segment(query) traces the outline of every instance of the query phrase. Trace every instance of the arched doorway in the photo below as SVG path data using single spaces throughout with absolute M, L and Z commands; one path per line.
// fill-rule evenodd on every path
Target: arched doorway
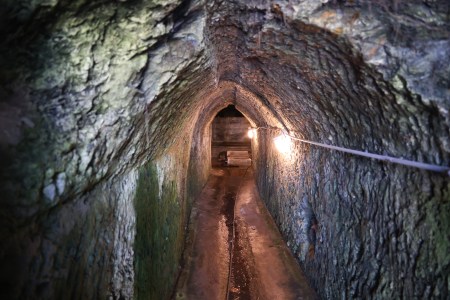
M 251 164 L 251 140 L 247 134 L 251 125 L 245 116 L 232 105 L 228 105 L 227 107 L 218 112 L 211 124 L 212 139 L 211 140 L 211 162 L 213 167 L 224 166 L 247 166 Z

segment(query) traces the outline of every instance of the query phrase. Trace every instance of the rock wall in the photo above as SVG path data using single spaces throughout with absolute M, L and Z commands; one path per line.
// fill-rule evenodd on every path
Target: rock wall
M 442 66 L 442 61 L 447 61 L 450 54 L 450 42 L 448 38 L 450 27 L 448 22 L 449 18 L 450 2 L 438 0 L 428 1 L 381 0 L 371 1 L 366 0 L 352 1 L 313 1 L 307 0 L 289 4 L 280 3 L 286 18 L 292 18 L 324 28 L 340 36 L 346 37 L 364 58 L 366 62 L 376 68 L 387 81 L 394 81 L 400 78 L 405 81 L 408 89 L 414 93 L 419 94 L 426 103 L 433 102 L 438 102 L 440 106 L 447 107 L 450 96 L 448 89 L 448 74 L 450 70 L 448 65 Z
M 205 182 L 210 166 L 211 122 L 219 110 L 233 103 L 259 131 L 252 152 L 260 191 L 290 245 L 322 298 L 448 298 L 449 256 L 449 185 L 447 176 L 377 162 L 296 143 L 289 157 L 274 151 L 271 140 L 282 129 L 300 138 L 440 165 L 450 164 L 449 48 L 448 1 L 392 1 L 240 0 L 224 1 L 138 0 L 116 1 L 7 1 L 0 13 L 0 120 L 0 253 L 2 298 L 67 298 L 71 299 L 164 297 L 170 294 L 190 204 Z M 157 289 L 155 281 L 160 274 L 169 279 Z
M 261 138 L 256 164 L 260 192 L 292 251 L 298 259 L 312 283 L 322 297 L 327 299 L 368 298 L 381 299 L 404 298 L 446 299 L 448 295 L 448 252 L 449 244 L 448 233 L 449 186 L 447 177 L 439 174 L 428 174 L 422 171 L 395 166 L 300 144 L 294 144 L 291 154 L 283 155 L 273 147 L 272 134 Z M 348 172 L 357 169 L 357 174 Z
M 231 142 L 250 143 L 249 139 L 247 135 L 248 128 L 250 125 L 247 120 L 243 117 L 223 117 L 221 118 L 215 118 L 212 124 L 212 129 L 213 137 L 212 135 L 213 142 L 223 142 L 221 143 Z
M 12 238 L 5 240 L 2 246 L 2 280 L 3 286 L 2 297 L 12 299 L 96 299 L 100 298 L 125 299 L 164 299 L 169 298 L 178 275 L 180 260 L 184 244 L 185 232 L 192 202 L 206 180 L 210 164 L 194 165 L 195 157 L 191 158 L 190 140 L 186 139 L 159 158 L 125 174 L 99 185 L 79 198 L 58 206 L 36 218 L 31 226 L 25 226 L 17 230 Z M 208 156 L 208 152 L 203 153 L 199 150 L 196 155 Z M 203 137 L 197 137 L 196 141 L 201 141 Z M 210 149 L 202 145 L 201 149 Z M 206 135 L 206 142 L 211 141 Z
M 57 207 L 38 217 L 32 226 L 24 226 L 18 230 L 12 239 L 2 241 L 2 299 L 88 299 L 113 297 L 118 300 L 122 294 L 127 298 L 133 295 L 134 268 L 133 263 L 133 242 L 135 234 L 135 210 L 133 204 L 138 175 L 135 171 L 121 176 L 110 182 L 104 183 L 93 190 L 63 206 Z
M 388 76 L 381 64 L 395 70 L 394 58 L 388 55 L 377 65 L 368 58 L 369 52 L 347 35 L 348 25 L 343 24 L 344 31 L 331 32 L 300 22 L 298 15 L 289 15 L 289 9 L 305 14 L 299 7 L 313 1 L 290 2 L 293 6 L 254 1 L 240 5 L 241 15 L 224 20 L 222 25 L 216 25 L 219 31 L 228 26 L 241 29 L 227 32 L 229 38 L 218 42 L 220 49 L 235 41 L 227 50 L 245 54 L 233 56 L 223 51 L 224 61 L 234 57 L 236 68 L 223 70 L 223 76 L 237 84 L 243 92 L 235 97 L 245 110 L 255 112 L 254 122 L 260 127 L 253 154 L 260 192 L 289 244 L 322 298 L 376 298 L 422 298 L 447 299 L 449 292 L 449 249 L 449 186 L 447 173 L 437 174 L 357 157 L 296 142 L 289 155 L 282 155 L 274 149 L 272 139 L 283 130 L 296 137 L 328 144 L 447 166 L 449 162 L 449 126 L 447 89 L 441 87 L 432 94 L 415 94 L 420 86 L 412 84 L 416 75 L 408 59 L 404 60 L 395 76 Z M 372 13 L 366 5 L 315 2 L 313 13 L 321 14 L 324 10 L 337 17 L 351 6 L 352 12 L 361 11 L 356 17 L 365 26 L 376 20 L 387 37 L 386 51 L 399 46 L 400 40 L 393 37 L 385 18 L 408 18 L 405 5 L 426 10 L 421 3 L 403 2 L 403 10 L 381 13 L 383 7 L 374 5 Z M 430 43 L 447 45 L 448 41 L 444 36 L 448 30 L 438 9 L 435 13 L 437 19 L 423 21 L 417 32 L 436 25 L 438 33 L 418 36 L 418 40 L 425 39 Z M 422 75 L 439 77 L 441 73 L 449 74 L 444 65 L 436 72 L 424 68 Z M 413 52 L 413 44 L 407 44 L 398 58 Z M 263 104 L 268 110 L 251 109 L 250 101 Z M 366 45 L 374 41 L 373 32 L 366 32 Z M 449 48 L 445 46 L 434 51 L 445 54 Z M 246 94 L 253 94 L 257 100 L 247 99 Z M 310 18 L 304 22 L 320 24 Z M 409 31 L 417 26 L 409 23 Z M 408 34 L 411 43 L 416 39 Z M 427 63 L 435 59 L 428 57 Z M 354 35 L 362 33 L 351 31 Z
M 211 80 L 211 62 L 205 59 L 204 14 L 200 11 L 202 2 L 174 1 L 75 1 L 7 1 L 2 9 L 0 53 L 0 79 L 1 112 L 0 117 L 1 197 L 0 235 L 1 297 L 7 299 L 107 299 L 145 298 L 148 294 L 167 296 L 176 277 L 189 203 L 204 183 L 209 164 L 198 164 L 191 158 L 191 143 L 198 114 L 199 99 L 195 98 L 200 89 L 209 87 L 199 79 Z M 192 146 L 201 155 L 207 157 L 208 150 L 197 136 Z M 169 278 L 166 284 L 156 284 L 155 277 L 159 270 Z M 149 235 L 162 237 L 158 243 L 147 244 L 143 238 Z M 142 258 L 144 253 L 152 253 L 155 260 L 148 272 L 149 262 Z M 152 289 L 143 288 L 151 278 Z M 158 226 L 146 227 L 149 220 Z M 152 185 L 157 178 L 159 186 Z
M 185 240 L 185 232 L 189 215 L 192 199 L 188 199 L 186 193 L 187 170 L 186 166 L 189 156 L 189 150 L 184 147 L 184 151 L 172 151 L 156 161 L 144 165 L 139 172 L 139 178 L 134 202 L 136 211 L 136 237 L 134 245 L 135 253 L 134 259 L 136 276 L 135 283 L 136 288 L 135 299 L 167 299 L 171 296 L 180 268 L 180 258 L 182 254 Z

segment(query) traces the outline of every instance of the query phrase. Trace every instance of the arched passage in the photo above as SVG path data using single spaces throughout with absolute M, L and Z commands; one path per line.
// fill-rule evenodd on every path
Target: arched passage
M 251 126 L 250 122 L 236 109 L 234 105 L 229 105 L 217 113 L 211 124 L 212 139 L 211 140 L 211 164 L 213 167 L 227 164 L 241 165 L 250 164 L 250 162 L 247 158 L 251 159 L 251 140 L 248 136 L 248 131 Z M 229 160 L 229 154 L 236 153 L 242 155 L 244 159 L 233 162 Z
M 332 151 L 296 141 L 289 156 L 277 152 L 272 141 L 280 129 L 297 138 L 444 166 L 449 166 L 448 69 L 448 1 L 396 1 L 394 6 L 386 1 L 151 1 L 51 1 L 45 4 L 26 1 L 7 1 L 0 30 L 5 37 L 0 43 L 1 59 L 1 189 L 0 259 L 5 275 L 1 278 L 4 298 L 124 298 L 167 297 L 171 292 L 181 255 L 190 208 L 208 178 L 211 158 L 210 124 L 217 112 L 231 102 L 260 130 L 252 146 L 253 171 L 261 195 L 295 256 L 322 297 L 446 298 L 448 294 L 448 236 L 449 188 L 447 176 Z

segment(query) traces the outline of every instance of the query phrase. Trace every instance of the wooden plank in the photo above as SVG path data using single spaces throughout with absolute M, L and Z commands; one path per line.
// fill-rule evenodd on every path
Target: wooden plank
M 248 151 L 227 151 L 227 157 L 230 158 L 241 158 L 246 159 L 244 158 L 249 158 L 249 156 Z
M 250 166 L 251 164 L 251 159 L 249 158 L 240 158 L 228 157 L 227 161 L 228 165 L 233 166 Z

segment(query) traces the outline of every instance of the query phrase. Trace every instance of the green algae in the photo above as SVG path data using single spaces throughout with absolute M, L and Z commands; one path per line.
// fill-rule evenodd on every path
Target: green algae
M 134 247 L 135 255 L 135 299 L 165 299 L 169 298 L 177 278 L 179 262 L 184 244 L 184 228 L 185 222 L 184 209 L 179 199 L 177 184 L 171 180 L 165 180 L 160 187 L 155 163 L 149 163 L 140 169 L 135 200 L 136 218 L 136 238 Z

